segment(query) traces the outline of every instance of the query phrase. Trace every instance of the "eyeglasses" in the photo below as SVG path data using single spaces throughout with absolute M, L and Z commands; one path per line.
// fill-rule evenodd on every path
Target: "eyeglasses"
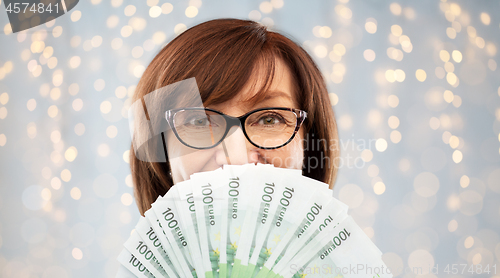
M 166 119 L 178 140 L 187 146 L 196 149 L 207 149 L 215 147 L 223 141 L 232 127 L 241 125 L 244 135 L 251 144 L 261 149 L 276 149 L 284 146 L 292 140 L 307 116 L 306 112 L 298 109 L 278 107 L 271 107 L 253 110 L 239 117 L 233 117 L 212 109 L 206 108 L 184 108 L 174 109 L 166 111 Z

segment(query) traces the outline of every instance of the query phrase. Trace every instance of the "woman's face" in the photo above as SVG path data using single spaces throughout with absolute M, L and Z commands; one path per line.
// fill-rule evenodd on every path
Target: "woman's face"
M 303 157 L 303 147 L 302 142 L 303 134 L 302 127 L 292 141 L 283 147 L 272 150 L 259 149 L 251 144 L 245 137 L 240 127 L 233 127 L 223 142 L 227 151 L 227 157 L 222 144 L 210 149 L 202 150 L 193 150 L 180 142 L 171 131 L 167 136 L 167 148 L 174 184 L 189 179 L 191 174 L 198 172 L 212 171 L 226 164 L 236 164 L 255 163 L 272 164 L 277 167 L 298 169 L 302 169 Z M 257 93 L 255 88 L 260 88 L 264 79 L 257 69 L 254 74 L 244 87 L 235 97 L 228 101 L 207 107 L 216 110 L 233 117 L 238 117 L 246 113 L 259 108 L 274 107 L 299 108 L 293 93 L 295 83 L 289 68 L 278 58 L 276 65 L 275 75 L 264 100 L 254 105 L 250 105 L 245 101 Z

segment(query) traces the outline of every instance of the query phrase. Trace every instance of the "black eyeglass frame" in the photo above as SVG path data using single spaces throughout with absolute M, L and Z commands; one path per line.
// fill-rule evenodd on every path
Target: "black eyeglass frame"
M 170 127 L 179 141 L 185 145 L 191 148 L 202 150 L 203 149 L 210 149 L 215 147 L 219 145 L 226 137 L 230 129 L 234 126 L 241 126 L 244 134 L 247 140 L 254 146 L 261 149 L 271 150 L 280 148 L 286 145 L 292 141 L 296 134 L 307 117 L 307 112 L 302 110 L 293 108 L 277 107 L 269 107 L 257 109 L 249 112 L 239 117 L 233 117 L 216 110 L 208 108 L 196 107 L 189 107 L 185 108 L 180 108 L 168 110 L 165 113 L 166 119 Z M 207 147 L 195 147 L 188 144 L 181 139 L 175 127 L 174 118 L 175 114 L 180 111 L 184 111 L 187 110 L 200 110 L 213 112 L 218 114 L 222 116 L 225 120 L 227 125 L 224 134 L 219 141 L 211 146 Z M 250 139 L 246 131 L 245 124 L 246 119 L 252 114 L 263 110 L 277 110 L 290 111 L 294 113 L 297 118 L 296 125 L 293 133 L 289 140 L 279 146 L 273 147 L 263 147 L 256 144 Z

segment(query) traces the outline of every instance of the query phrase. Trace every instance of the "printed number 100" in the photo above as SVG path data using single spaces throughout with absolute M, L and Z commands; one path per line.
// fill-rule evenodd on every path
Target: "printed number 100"
M 345 229 L 339 233 L 339 235 L 334 237 L 332 241 L 333 241 L 334 245 L 334 249 L 342 244 L 342 241 L 345 241 L 350 235 L 350 233 Z

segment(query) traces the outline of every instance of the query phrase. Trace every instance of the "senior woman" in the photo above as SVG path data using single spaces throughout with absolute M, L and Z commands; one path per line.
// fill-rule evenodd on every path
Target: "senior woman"
M 281 34 L 267 30 L 265 26 L 253 21 L 234 19 L 216 19 L 199 24 L 183 32 L 164 47 L 150 63 L 139 82 L 132 100 L 135 104 L 139 99 L 144 104 L 148 94 L 170 85 L 189 80 L 195 80 L 202 107 L 190 105 L 167 91 L 162 98 L 161 104 L 149 109 L 145 108 L 148 119 L 154 115 L 164 115 L 161 119 L 168 123 L 170 129 L 161 134 L 165 155 L 164 161 L 148 161 L 137 156 L 137 146 L 131 145 L 130 159 L 135 196 L 142 215 L 159 196 L 163 195 L 176 183 L 188 179 L 192 173 L 215 170 L 225 164 L 266 163 L 285 168 L 302 169 L 303 175 L 327 183 L 333 188 L 337 171 L 336 162 L 339 156 L 337 145 L 338 135 L 334 114 L 322 74 L 310 56 L 300 46 Z

